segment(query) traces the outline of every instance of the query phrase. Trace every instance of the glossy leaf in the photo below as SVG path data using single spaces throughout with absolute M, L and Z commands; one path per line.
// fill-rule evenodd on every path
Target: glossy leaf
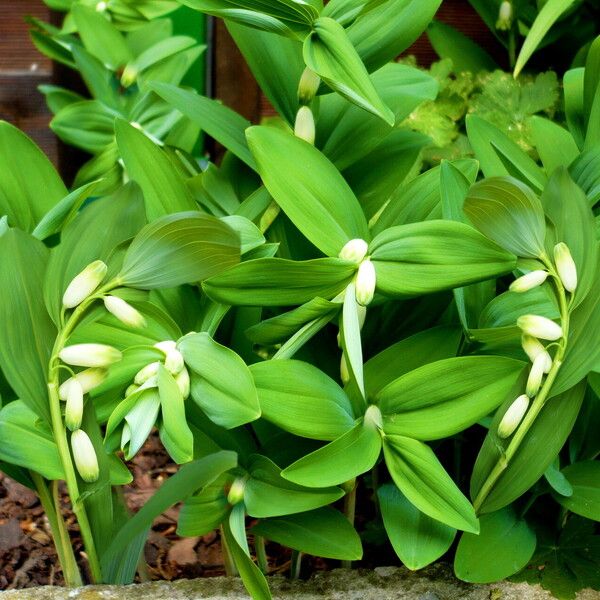
M 579 150 L 573 137 L 570 132 L 554 122 L 539 116 L 534 116 L 529 119 L 533 141 L 542 161 L 547 175 L 550 176 L 559 166 L 568 167 L 579 155 Z
M 576 514 L 595 521 L 600 521 L 600 461 L 588 461 L 578 462 L 568 466 L 561 472 L 572 487 L 572 496 L 567 496 L 554 494 L 555 499 L 566 509 Z

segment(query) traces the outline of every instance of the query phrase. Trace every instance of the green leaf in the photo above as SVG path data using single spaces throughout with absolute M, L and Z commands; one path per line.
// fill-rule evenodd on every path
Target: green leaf
M 84 48 L 74 44 L 71 48 L 76 65 L 76 67 L 90 92 L 95 99 L 102 102 L 112 109 L 119 110 L 122 108 L 120 99 L 113 86 L 114 80 L 114 74 L 98 59 L 84 49 Z
M 542 7 L 535 19 L 527 35 L 519 53 L 514 69 L 514 77 L 517 77 L 552 26 L 571 6 L 575 0 L 548 0 Z
M 575 141 L 571 133 L 556 123 L 548 119 L 538 116 L 532 116 L 529 120 L 533 142 L 539 154 L 547 175 L 550 176 L 559 166 L 568 167 L 579 155 L 579 150 Z
M 0 460 L 32 470 L 39 473 L 48 480 L 60 480 L 64 478 L 64 472 L 56 444 L 53 437 L 50 427 L 40 420 L 37 414 L 30 409 L 24 402 L 19 400 L 8 404 L 0 410 Z
M 0 238 L 0 325 L 2 332 L 2 342 L 0 346 L 0 366 L 9 384 L 19 398 L 40 417 L 49 422 L 50 415 L 47 397 L 47 370 L 52 348 L 57 332 L 44 305 L 41 286 L 46 270 L 49 252 L 43 244 L 28 234 L 17 229 L 9 229 Z
M 595 206 L 600 200 L 600 146 L 596 148 L 582 152 L 573 162 L 570 166 L 569 171 L 572 178 L 577 184 L 586 194 L 590 206 Z
M 430 447 L 420 441 L 397 435 L 385 435 L 383 447 L 386 464 L 395 483 L 408 500 L 418 509 L 429 516 L 453 528 L 475 533 L 479 532 L 479 525 L 472 506 L 458 488 L 444 469 Z
M 584 68 L 575 68 L 566 72 L 563 79 L 565 114 L 568 127 L 579 148 L 583 148 L 587 124 L 586 123 L 586 112 L 584 112 Z
M 217 424 L 228 429 L 234 428 L 260 418 L 261 413 L 257 391 L 250 371 L 242 359 L 232 350 L 215 342 L 207 333 L 197 333 L 184 336 L 177 345 L 184 358 L 186 364 L 191 371 L 191 396 L 201 409 Z
M 371 469 L 380 455 L 382 443 L 379 430 L 370 423 L 366 423 L 361 419 L 354 427 L 332 442 L 296 461 L 282 472 L 282 476 L 295 483 L 311 487 L 320 487 L 337 485 L 346 482 Z
M 369 240 L 369 233 L 365 217 L 351 189 L 336 168 L 314 147 L 287 132 L 271 127 L 251 127 L 247 132 L 247 139 L 258 165 L 258 170 L 269 192 L 302 233 L 325 254 L 335 257 L 349 240 L 357 238 Z M 323 181 L 327 182 L 326 186 L 321 185 Z
M 555 459 L 570 434 L 582 404 L 586 384 L 583 383 L 549 400 L 542 410 L 525 436 L 522 443 L 480 508 L 481 513 L 493 512 L 505 507 L 521 496 L 536 483 Z M 489 431 L 475 464 L 471 480 L 471 497 L 476 498 L 482 486 L 498 460 L 502 460 L 505 447 L 508 442 L 499 438 L 496 433 L 498 426 L 508 407 L 523 388 L 522 383 L 515 391 L 514 396 L 510 398 L 500 407 L 490 425 Z
M 308 488 L 297 485 L 280 477 L 281 469 L 269 459 L 263 456 L 256 455 L 250 458 L 250 463 L 248 467 L 250 477 L 246 482 L 244 489 L 244 502 L 247 512 L 251 517 L 258 518 L 275 517 L 309 511 L 332 503 L 344 496 L 344 491 L 339 487 L 319 488 Z
M 255 381 L 263 417 L 283 429 L 295 435 L 327 441 L 336 439 L 354 427 L 352 407 L 345 393 L 332 379 L 315 366 L 296 360 L 273 360 L 252 364 L 250 369 Z
M 228 225 L 213 217 L 197 212 L 184 212 L 164 216 L 145 226 L 134 239 L 124 257 L 123 266 L 118 278 L 122 285 L 144 289 L 168 288 L 187 283 L 195 283 L 217 274 L 238 263 L 240 255 L 239 237 Z
M 595 521 L 600 521 L 600 462 L 591 460 L 572 464 L 563 469 L 562 473 L 568 482 L 572 487 L 572 496 L 567 496 L 554 494 L 554 498 L 566 509 L 576 514 Z
M 125 166 L 131 178 L 139 184 L 144 194 L 146 212 L 149 222 L 169 213 L 197 210 L 197 206 L 183 179 L 165 153 L 141 131 L 128 123 L 120 119 L 115 122 L 116 139 Z
M 559 461 L 558 459 L 545 470 L 544 477 L 553 490 L 562 496 L 569 497 L 573 495 L 573 488 L 569 481 L 559 469 Z
M 233 468 L 237 465 L 236 453 L 228 451 L 220 451 L 183 466 L 178 472 L 167 480 L 162 485 L 144 505 L 116 534 L 107 550 L 102 557 L 101 564 L 104 578 L 110 582 L 118 571 L 123 560 L 136 566 L 139 556 L 132 556 L 123 554 L 131 540 L 141 535 L 146 536 L 155 518 L 164 512 L 173 505 L 184 500 L 196 491 L 206 486 L 219 477 L 220 474 Z
M 414 223 L 390 228 L 377 235 L 371 244 L 369 250 L 376 269 L 378 291 L 392 296 L 401 295 L 415 295 L 448 289 L 495 277 L 508 272 L 515 267 L 516 261 L 515 257 L 484 237 L 469 225 L 456 222 L 436 220 L 419 223 Z
M 183 396 L 174 378 L 161 363 L 158 373 L 158 382 L 162 419 L 163 423 L 160 432 L 161 441 L 172 459 L 178 464 L 186 463 L 193 459 L 193 435 L 186 420 Z
M 471 426 L 489 414 L 505 401 L 524 367 L 524 362 L 498 356 L 475 356 L 450 358 L 425 365 L 399 377 L 381 390 L 374 399 L 384 415 L 384 431 L 421 440 L 434 440 L 451 436 Z
M 509 507 L 498 511 L 484 515 L 480 519 L 480 531 L 478 535 L 471 533 L 463 533 L 457 548 L 454 564 L 455 573 L 458 578 L 469 583 L 492 583 L 507 578 L 525 567 L 533 555 L 536 547 L 536 535 L 530 528 L 525 520 L 519 519 L 513 508 Z
M 518 180 L 510 177 L 490 177 L 472 186 L 465 201 L 464 210 L 469 219 L 482 233 L 502 247 L 520 257 L 531 258 L 539 258 L 545 251 L 544 241 L 546 228 L 543 208 L 537 195 L 528 187 Z
M 466 36 L 451 26 L 441 21 L 433 20 L 427 29 L 427 36 L 433 48 L 440 58 L 444 59 L 448 58 L 452 60 L 454 73 L 469 72 L 478 74 L 482 71 L 493 71 L 499 68 L 495 62 L 488 53 L 470 38 Z
M 18 129 L 4 121 L 0 121 L 0 215 L 8 215 L 10 225 L 29 232 L 33 231 L 35 227 L 51 209 L 67 195 L 68 191 L 49 160 L 33 141 Z
M 511 176 L 516 178 L 539 191 L 543 189 L 546 182 L 546 177 L 543 170 L 514 142 L 496 127 L 478 116 L 471 114 L 466 117 L 467 134 L 471 145 L 486 177 Z
M 301 552 L 321 557 L 342 560 L 360 560 L 363 554 L 360 538 L 345 516 L 332 508 L 320 508 L 320 509 L 294 515 L 263 520 L 253 527 L 251 531 L 255 534 Z
M 227 271 L 204 282 L 203 289 L 212 300 L 225 304 L 249 306 L 282 306 L 302 304 L 317 297 L 332 298 L 344 290 L 356 271 L 356 265 L 337 258 L 316 259 L 307 261 L 297 261 L 275 258 L 262 258 L 243 262 Z
M 306 65 L 321 77 L 324 82 L 332 89 L 354 104 L 379 117 L 393 127 L 395 120 L 393 112 L 382 101 L 369 77 L 367 70 L 343 27 L 331 18 L 321 17 L 314 22 L 312 32 L 304 41 L 303 54 Z
M 198 95 L 196 92 L 183 89 L 177 86 L 165 83 L 154 82 L 148 85 L 149 88 L 192 121 L 201 127 L 203 131 L 223 145 L 251 168 L 256 170 L 256 164 L 247 144 L 245 136 L 245 130 L 250 127 L 251 123 L 218 101 Z
M 428 565 L 438 559 L 448 551 L 456 535 L 456 530 L 428 516 L 417 509 L 402 493 L 394 484 L 390 483 L 379 488 L 377 492 L 384 525 L 389 539 L 396 553 L 405 566 L 411 570 L 418 570 Z

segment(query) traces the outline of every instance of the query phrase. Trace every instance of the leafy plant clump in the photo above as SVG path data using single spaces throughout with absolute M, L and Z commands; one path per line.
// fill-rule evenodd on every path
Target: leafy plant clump
M 563 81 L 565 126 L 555 121 L 555 78 L 547 73 L 513 83 L 501 72 L 450 79 L 447 62 L 428 72 L 394 61 L 429 24 L 441 1 L 294 0 L 184 0 L 188 6 L 223 19 L 278 116 L 255 126 L 227 107 L 169 79 L 178 63 L 181 76 L 199 50 L 192 44 L 179 51 L 163 19 L 173 2 L 109 2 L 91 7 L 86 1 L 59 3 L 69 13 L 61 31 L 37 23 L 37 41 L 80 69 L 94 99 L 73 99 L 69 90 L 46 90 L 49 101 L 68 98 L 56 111 L 54 128 L 92 153 L 95 177 L 68 190 L 48 160 L 29 138 L 8 123 L 0 123 L 0 382 L 0 468 L 38 494 L 48 516 L 66 584 L 83 583 L 58 499 L 58 483 L 64 480 L 81 533 L 91 582 L 132 583 L 142 559 L 144 543 L 155 516 L 182 502 L 176 531 L 183 536 L 198 536 L 219 529 L 227 573 L 240 575 L 253 599 L 269 599 L 267 542 L 292 550 L 291 576 L 298 577 L 304 553 L 349 563 L 363 559 L 363 545 L 383 533 L 401 562 L 414 571 L 447 556 L 458 578 L 484 584 L 513 576 L 540 583 L 562 599 L 585 586 L 598 587 L 596 521 L 600 520 L 598 420 L 600 384 L 600 276 L 598 265 L 600 131 L 597 126 L 600 38 L 591 45 L 585 66 L 566 72 Z M 132 482 L 127 465 L 154 430 L 178 469 L 134 516 L 129 515 L 119 488 Z M 415 126 L 420 122 L 453 122 L 462 118 L 467 99 L 474 108 L 463 120 L 470 151 L 422 169 L 422 157 L 432 140 Z M 193 151 L 200 130 L 228 150 L 220 163 L 196 160 Z M 108 111 L 111 117 L 86 127 L 83 117 L 62 130 L 66 110 Z M 157 46 L 167 54 L 144 69 L 141 56 L 159 57 Z M 517 139 L 507 123 L 527 124 Z M 131 107 L 141 107 L 148 120 L 135 120 Z

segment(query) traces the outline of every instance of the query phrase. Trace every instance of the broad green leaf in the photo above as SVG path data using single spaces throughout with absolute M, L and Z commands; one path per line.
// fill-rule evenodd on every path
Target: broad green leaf
M 380 455 L 382 444 L 380 432 L 372 423 L 367 423 L 360 419 L 354 427 L 332 442 L 295 462 L 282 471 L 282 476 L 295 483 L 311 487 L 320 487 L 337 485 L 348 481 L 372 468 Z
M 31 232 L 49 211 L 69 193 L 49 160 L 33 141 L 15 127 L 4 121 L 0 121 L 0 216 L 8 215 L 9 225 Z
M 108 68 L 97 58 L 75 43 L 71 48 L 76 67 L 94 99 L 101 101 L 109 107 L 116 110 L 122 109 L 122 103 L 117 91 L 113 86 L 114 80 L 114 73 Z
M 158 373 L 158 383 L 160 398 L 162 421 L 160 432 L 161 441 L 172 459 L 178 464 L 186 463 L 193 459 L 193 435 L 187 423 L 185 413 L 184 399 L 175 379 L 161 363 Z
M 549 400 L 540 413 L 524 438 L 517 452 L 499 478 L 480 508 L 481 513 L 493 512 L 503 508 L 521 496 L 536 483 L 555 459 L 570 434 L 582 404 L 586 384 L 583 383 Z M 503 452 L 510 440 L 501 440 L 496 433 L 501 419 L 514 399 L 510 397 L 496 413 L 476 462 L 471 479 L 471 498 L 476 498 L 489 474 L 499 459 L 503 461 Z M 515 390 L 514 398 L 522 392 Z
M 287 132 L 271 127 L 251 127 L 247 132 L 248 142 L 258 165 L 258 170 L 269 192 L 300 231 L 325 254 L 335 257 L 349 240 L 357 238 L 369 240 L 369 233 L 365 217 L 351 189 L 336 168 L 314 147 Z M 327 182 L 326 186 L 321 185 L 323 181 Z
M 579 148 L 583 148 L 587 124 L 586 121 L 586 112 L 584 112 L 584 68 L 575 68 L 566 72 L 563 79 L 565 114 L 568 127 Z
M 593 208 L 600 200 L 600 146 L 583 152 L 570 164 L 569 172 L 572 178 L 577 184 L 586 194 L 589 203 Z
M 514 76 L 517 77 L 535 51 L 540 45 L 543 39 L 553 25 L 571 6 L 575 0 L 548 0 L 542 7 L 534 21 L 527 35 L 519 53 L 514 69 Z
M 352 429 L 354 422 L 351 404 L 342 389 L 328 376 L 315 366 L 296 360 L 276 360 L 257 363 L 250 366 L 257 390 L 263 417 L 292 434 L 319 440 L 332 440 Z
M 304 42 L 303 54 L 306 65 L 320 77 L 332 89 L 354 104 L 379 117 L 393 127 L 395 120 L 393 112 L 382 101 L 369 77 L 367 70 L 343 27 L 331 18 L 321 17 L 313 23 L 311 32 Z
M 116 139 L 123 161 L 131 179 L 137 182 L 143 191 L 148 220 L 152 221 L 164 215 L 176 212 L 197 210 L 197 206 L 192 197 L 183 179 L 177 171 L 168 157 L 160 148 L 141 131 L 123 120 L 117 120 L 115 124 Z
M 385 435 L 383 446 L 385 461 L 394 482 L 410 502 L 418 509 L 429 516 L 453 528 L 475 533 L 479 532 L 479 525 L 472 506 L 458 488 L 444 469 L 430 447 L 420 441 L 397 435 Z
M 576 514 L 595 521 L 600 521 L 600 461 L 590 460 L 572 464 L 563 469 L 562 473 L 568 482 L 572 487 L 572 495 L 567 497 L 563 495 L 554 494 L 554 498 L 566 509 Z
M 546 469 L 544 476 L 547 482 L 555 492 L 565 497 L 569 497 L 573 495 L 573 488 L 571 484 L 565 476 L 559 469 L 559 461 L 558 459 Z
M 8 404 L 0 410 L 0 460 L 32 470 L 39 473 L 45 478 L 51 480 L 59 480 L 64 478 L 64 472 L 56 444 L 53 437 L 50 427 L 40 420 L 37 414 L 30 409 L 23 401 L 15 401 Z
M 332 503 L 344 496 L 344 491 L 340 488 L 335 487 L 323 488 L 308 488 L 297 485 L 280 477 L 281 469 L 269 459 L 263 456 L 256 455 L 250 458 L 249 470 L 250 478 L 246 481 L 244 489 L 244 502 L 247 512 L 251 517 L 258 518 L 276 517 L 309 511 Z
M 441 21 L 433 20 L 427 29 L 427 36 L 435 51 L 441 59 L 451 58 L 454 73 L 468 72 L 477 73 L 484 71 L 493 71 L 499 68 L 495 62 L 488 53 L 470 38 L 451 26 Z
M 394 484 L 390 483 L 378 488 L 377 492 L 384 525 L 389 539 L 396 553 L 405 566 L 411 570 L 418 570 L 428 565 L 439 558 L 448 551 L 456 535 L 456 530 L 428 516 L 417 509 L 402 493 Z
M 467 116 L 466 121 L 467 132 L 470 143 L 486 177 L 512 176 L 531 186 L 538 191 L 542 190 L 546 182 L 546 177 L 543 171 L 519 146 L 493 125 L 478 116 L 472 114 Z
M 378 234 L 371 244 L 369 250 L 377 272 L 377 289 L 386 295 L 416 295 L 453 288 L 496 277 L 513 269 L 516 261 L 515 257 L 501 248 L 468 225 L 456 222 L 435 220 L 389 228 Z
M 559 166 L 568 167 L 579 155 L 579 150 L 575 141 L 571 133 L 556 123 L 540 116 L 532 116 L 528 122 L 531 128 L 531 133 L 534 145 L 539 154 L 547 176 L 550 176 Z
M 505 401 L 524 367 L 523 362 L 498 356 L 475 356 L 450 358 L 425 365 L 403 375 L 380 390 L 374 400 L 384 414 L 384 431 L 423 440 L 441 439 L 455 434 L 469 427 L 489 414 Z
M 519 519 L 513 508 L 508 507 L 498 511 L 483 515 L 480 519 L 480 531 L 478 535 L 471 533 L 463 533 L 457 548 L 454 564 L 455 573 L 458 578 L 469 583 L 491 583 L 505 579 L 524 568 L 532 557 L 536 547 L 536 536 L 525 520 Z
M 334 297 L 344 290 L 356 271 L 356 265 L 337 258 L 316 259 L 307 261 L 294 261 L 276 258 L 263 258 L 244 262 L 227 271 L 204 282 L 203 289 L 212 300 L 225 304 L 249 306 L 282 306 L 303 304 L 317 297 L 330 298 Z
M 155 518 L 161 514 L 173 505 L 184 500 L 196 491 L 208 485 L 224 472 L 234 468 L 237 464 L 237 458 L 235 452 L 225 451 L 220 451 L 183 466 L 177 473 L 164 482 L 160 488 L 144 505 L 116 534 L 101 561 L 103 575 L 106 580 L 111 581 L 118 570 L 122 561 L 127 561 L 135 567 L 140 556 L 130 556 L 124 553 L 131 540 L 141 535 L 146 536 Z
M 47 370 L 52 348 L 57 332 L 44 305 L 41 286 L 46 270 L 49 252 L 42 243 L 23 231 L 16 229 L 9 229 L 0 238 L 0 327 L 2 331 L 2 343 L 0 343 L 0 367 L 9 384 L 19 398 L 40 417 L 49 422 L 50 415 L 47 397 Z
M 288 547 L 304 553 L 327 558 L 342 560 L 360 560 L 362 556 L 362 546 L 360 538 L 346 517 L 341 513 L 331 508 L 320 508 L 320 509 L 288 516 L 262 520 L 252 528 L 251 532 Z
M 251 123 L 218 101 L 198 95 L 195 91 L 185 90 L 171 84 L 155 82 L 147 86 L 168 103 L 201 127 L 203 131 L 223 145 L 251 168 L 256 170 L 256 164 L 248 148 L 245 136 L 245 130 L 250 127 Z
M 217 424 L 228 429 L 234 428 L 257 419 L 261 413 L 257 391 L 250 371 L 242 359 L 232 350 L 215 342 L 207 333 L 195 333 L 183 337 L 178 344 L 178 348 L 191 372 L 191 396 L 201 409 Z
M 217 274 L 238 263 L 240 254 L 240 242 L 237 235 L 228 225 L 213 217 L 197 212 L 184 212 L 164 216 L 145 226 L 134 239 L 124 257 L 122 269 L 117 278 L 122 285 L 144 289 L 168 288 L 187 283 L 195 283 Z
M 527 186 L 518 180 L 511 177 L 490 177 L 472 186 L 465 201 L 464 210 L 469 219 L 482 233 L 502 247 L 520 257 L 535 258 L 542 256 L 545 251 L 544 243 L 546 226 L 542 205 L 537 195 Z

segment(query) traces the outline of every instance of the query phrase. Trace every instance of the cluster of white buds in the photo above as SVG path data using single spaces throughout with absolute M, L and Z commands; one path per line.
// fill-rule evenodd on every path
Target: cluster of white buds
M 359 305 L 363 306 L 367 306 L 373 299 L 376 287 L 376 273 L 374 265 L 367 255 L 368 251 L 368 243 L 362 239 L 353 239 L 346 243 L 339 254 L 339 258 L 350 261 L 359 265 L 355 281 L 355 289 L 356 299 Z
M 503 0 L 499 8 L 498 17 L 496 24 L 496 29 L 503 31 L 508 31 L 511 27 L 513 19 L 513 8 L 512 3 L 508 0 Z

